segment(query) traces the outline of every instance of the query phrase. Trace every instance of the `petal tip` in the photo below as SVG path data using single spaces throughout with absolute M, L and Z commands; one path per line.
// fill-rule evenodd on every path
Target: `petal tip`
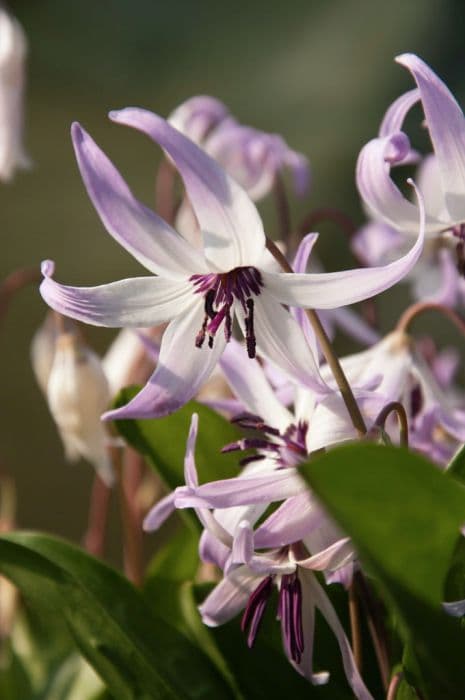
M 46 278 L 50 278 L 54 275 L 55 265 L 54 261 L 47 259 L 48 260 L 44 260 L 41 264 L 41 271 L 42 275 Z

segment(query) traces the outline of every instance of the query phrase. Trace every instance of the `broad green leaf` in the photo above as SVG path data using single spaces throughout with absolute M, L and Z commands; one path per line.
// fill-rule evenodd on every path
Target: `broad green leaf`
M 208 628 L 201 621 L 192 592 L 192 582 L 199 567 L 198 542 L 198 533 L 191 527 L 184 526 L 156 554 L 152 560 L 145 578 L 144 593 L 149 604 L 157 615 L 168 621 L 187 636 L 206 653 L 232 688 L 237 698 L 241 697 L 233 676 L 225 660 L 219 651 Z
M 199 431 L 196 449 L 196 461 L 201 481 L 209 481 L 237 475 L 239 468 L 238 463 L 239 459 L 236 453 L 221 454 L 221 449 L 227 444 L 237 440 L 241 436 L 238 430 L 226 420 L 209 408 L 199 403 L 192 401 L 173 414 L 162 418 L 137 420 L 117 420 L 114 424 L 119 433 L 137 450 L 146 456 L 150 464 L 162 477 L 171 490 L 184 483 L 183 465 L 187 438 L 192 414 L 196 412 L 199 416 Z M 137 393 L 138 389 L 130 386 L 119 394 L 115 403 L 115 408 L 124 405 Z
M 399 616 L 405 637 L 411 641 L 427 684 L 433 697 L 463 698 L 465 694 L 465 674 L 462 667 L 465 654 L 465 639 L 456 621 L 447 616 L 442 610 L 443 588 L 461 524 L 465 521 L 465 490 L 461 484 L 441 472 L 424 458 L 402 449 L 370 444 L 356 444 L 334 450 L 302 468 L 302 474 L 345 532 L 352 537 L 363 563 L 376 579 L 388 603 Z
M 16 584 L 33 607 L 37 607 L 53 616 L 62 616 L 78 648 L 106 683 L 115 700 L 199 698 L 231 698 L 232 693 L 217 671 L 204 654 L 183 635 L 153 613 L 141 594 L 125 579 L 115 571 L 76 548 L 58 539 L 34 533 L 11 533 L 0 538 L 0 571 Z
M 465 599 L 465 539 L 461 536 L 458 540 L 454 552 L 451 565 L 450 566 L 445 583 L 445 599 L 448 601 L 455 601 Z

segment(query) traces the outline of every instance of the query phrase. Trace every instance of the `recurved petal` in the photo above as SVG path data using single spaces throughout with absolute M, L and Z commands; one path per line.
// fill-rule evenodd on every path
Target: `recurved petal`
M 194 489 L 186 490 L 178 489 L 175 501 L 176 508 L 229 508 L 237 506 L 281 501 L 294 496 L 305 490 L 304 484 L 294 468 L 276 470 L 269 475 L 259 476 L 241 477 L 205 483 Z
M 313 390 L 318 394 L 325 394 L 328 390 L 320 375 L 314 355 L 306 340 L 302 330 L 290 313 L 281 305 L 280 300 L 275 298 L 266 287 L 259 296 L 255 297 L 254 318 L 255 333 L 259 352 L 274 364 L 293 381 L 301 384 Z M 267 288 L 267 279 L 281 278 L 277 273 L 262 273 Z M 245 324 L 242 310 L 239 306 L 238 311 L 239 322 L 244 333 Z
M 157 530 L 174 511 L 175 510 L 174 501 L 174 491 L 160 500 L 159 502 L 154 505 L 145 518 L 143 522 L 143 529 L 148 532 Z
M 405 93 L 396 99 L 390 106 L 386 112 L 379 129 L 379 138 L 389 137 L 392 134 L 401 131 L 403 126 L 403 123 L 407 114 L 414 104 L 416 104 L 420 99 L 420 94 L 419 90 L 415 88 Z
M 399 140 L 400 131 L 390 137 L 373 139 L 362 148 L 358 158 L 356 170 L 356 181 L 359 192 L 364 202 L 372 215 L 399 230 L 410 233 L 418 229 L 418 208 L 406 199 L 390 177 L 390 170 L 387 160 L 393 156 L 393 152 L 397 151 L 399 158 L 403 148 L 405 151 L 404 158 L 410 146 L 406 143 L 402 149 Z M 433 234 L 445 228 L 445 222 L 428 215 L 425 224 L 427 234 Z
M 204 239 L 205 258 L 220 271 L 227 271 L 237 266 L 258 264 L 265 248 L 265 239 L 262 222 L 255 206 L 242 188 L 222 170 L 220 166 L 201 149 L 157 115 L 145 110 L 136 108 L 129 108 L 110 113 L 110 118 L 117 122 L 136 128 L 146 134 L 161 146 L 173 160 L 184 181 L 189 198 L 201 227 Z
M 103 417 L 107 420 L 134 418 L 160 417 L 176 411 L 191 399 L 211 373 L 217 362 L 225 346 L 224 334 L 218 333 L 211 350 L 206 342 L 201 348 L 195 347 L 195 338 L 202 325 L 204 318 L 204 309 L 199 300 L 187 311 L 172 321 L 163 335 L 158 366 L 146 385 L 126 406 L 106 413 Z
M 247 566 L 243 566 L 236 569 L 232 572 L 217 585 L 206 599 L 199 607 L 199 611 L 202 617 L 203 622 L 208 626 L 213 627 L 226 623 L 238 614 L 246 605 L 249 597 L 260 581 L 260 577 L 253 574 Z
M 314 604 L 319 608 L 327 623 L 335 635 L 341 654 L 344 669 L 347 680 L 354 692 L 355 696 L 358 700 L 373 700 L 372 696 L 366 687 L 358 671 L 351 649 L 350 645 L 335 610 L 325 592 L 316 579 L 314 575 L 309 572 L 305 576 L 305 581 L 311 588 Z
M 425 230 L 425 219 L 423 201 L 419 196 L 420 221 L 419 234 L 415 243 L 406 255 L 387 265 L 370 268 L 362 268 L 338 272 L 313 274 L 279 273 L 262 272 L 266 290 L 270 291 L 276 299 L 286 304 L 317 309 L 325 309 L 341 307 L 369 298 L 386 290 L 401 280 L 415 265 L 423 249 Z
M 40 287 L 40 293 L 48 305 L 60 313 L 92 325 L 110 327 L 149 327 L 165 322 L 181 314 L 193 304 L 194 300 L 191 283 L 186 280 L 172 280 L 155 276 L 126 279 L 94 287 L 78 287 L 63 285 L 53 280 L 54 265 L 53 261 L 43 261 L 42 268 L 44 279 Z
M 418 86 L 431 140 L 438 160 L 447 208 L 452 219 L 456 221 L 463 221 L 465 214 L 465 120 L 462 110 L 448 88 L 430 68 L 427 64 L 414 54 L 404 54 L 396 58 L 397 62 L 410 70 Z
M 79 168 L 88 193 L 103 223 L 111 236 L 151 272 L 172 277 L 186 276 L 195 272 L 201 273 L 206 271 L 205 263 L 201 255 L 162 219 L 135 199 L 119 172 L 90 136 L 77 122 L 72 127 L 72 137 Z

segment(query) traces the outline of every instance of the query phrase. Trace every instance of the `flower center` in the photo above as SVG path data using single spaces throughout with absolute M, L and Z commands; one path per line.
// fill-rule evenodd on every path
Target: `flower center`
M 190 280 L 195 288 L 195 293 L 202 294 L 205 300 L 205 317 L 201 328 L 196 337 L 195 342 L 196 347 L 201 348 L 208 334 L 208 346 L 212 348 L 216 333 L 223 322 L 226 341 L 230 340 L 232 332 L 232 308 L 235 300 L 239 301 L 245 314 L 245 335 L 247 351 L 250 358 L 255 358 L 256 344 L 254 329 L 254 303 L 253 296 L 258 296 L 263 285 L 261 274 L 255 267 L 238 267 L 227 273 L 215 274 L 196 274 L 191 276 Z
M 273 457 L 278 463 L 280 467 L 294 467 L 307 458 L 306 437 L 308 425 L 305 421 L 300 421 L 296 424 L 289 425 L 284 433 L 273 427 L 268 425 L 258 416 L 247 413 L 243 413 L 234 417 L 231 422 L 235 423 L 245 430 L 257 432 L 260 436 L 241 439 L 222 448 L 222 452 L 254 449 L 260 451 L 255 455 L 246 457 L 239 462 L 243 466 L 252 461 L 257 461 L 266 457 Z

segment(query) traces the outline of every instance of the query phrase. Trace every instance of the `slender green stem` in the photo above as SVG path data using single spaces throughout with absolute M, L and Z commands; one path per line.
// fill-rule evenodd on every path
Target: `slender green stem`
M 366 434 L 366 426 L 362 415 L 351 388 L 335 353 L 333 349 L 330 341 L 316 312 L 311 309 L 307 309 L 307 314 L 316 336 L 319 342 L 325 358 L 332 372 L 346 406 L 354 427 L 360 437 Z M 267 238 L 266 244 L 267 248 L 281 266 L 286 273 L 294 272 L 285 257 L 271 239 Z

